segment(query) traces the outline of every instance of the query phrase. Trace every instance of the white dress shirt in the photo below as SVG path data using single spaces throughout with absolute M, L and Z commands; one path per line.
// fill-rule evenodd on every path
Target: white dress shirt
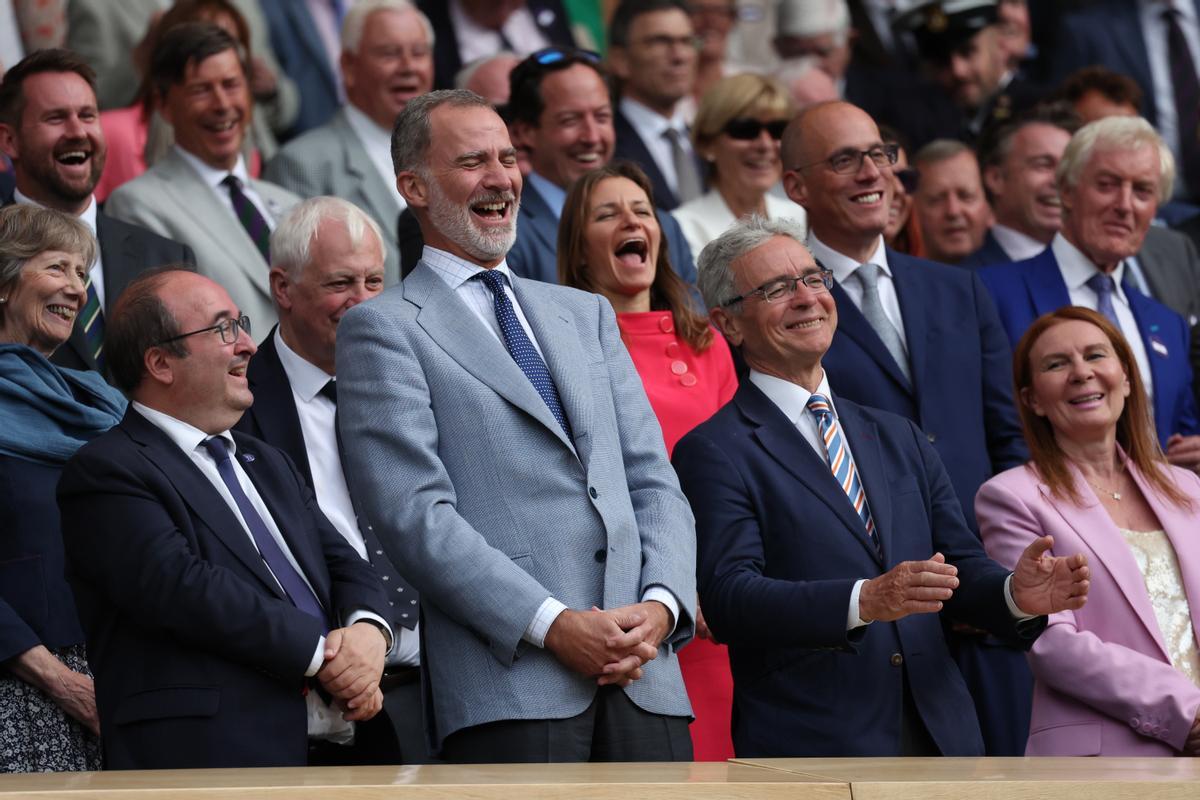
M 991 232 L 996 241 L 1012 261 L 1019 261 L 1031 258 L 1043 252 L 1047 245 L 1022 232 L 996 222 L 991 228 Z
M 274 340 L 281 365 L 288 379 L 299 420 L 318 505 L 327 518 L 364 560 L 370 560 L 360 531 L 343 471 L 335 424 L 336 404 L 319 392 L 333 377 L 292 350 L 284 340 L 280 331 L 276 329 Z M 387 659 L 389 664 L 419 665 L 419 631 L 415 625 L 412 631 L 401 627 Z
M 852 274 L 861 265 L 855 260 L 833 250 L 818 239 L 816 235 L 810 231 L 808 239 L 808 246 L 814 257 L 833 272 L 834 279 L 861 311 L 863 289 L 858 279 L 851 279 Z M 884 241 L 880 235 L 875 251 L 866 263 L 872 263 L 880 267 L 877 286 L 881 304 L 885 314 L 898 332 L 900 340 L 907 352 L 907 342 L 905 329 L 892 274 L 888 263 Z
M 1174 7 L 1194 64 L 1200 70 L 1200 22 L 1197 18 L 1195 4 L 1190 0 L 1138 0 L 1140 19 L 1143 39 L 1150 67 L 1157 118 L 1157 130 L 1178 160 L 1180 156 L 1180 137 L 1167 40 L 1167 26 L 1162 14 L 1169 8 Z M 1183 177 L 1181 173 L 1177 178 L 1177 184 L 1183 184 Z M 1198 187 L 1185 187 L 1189 190 L 1194 190 Z
M 421 258 L 433 271 L 468 307 L 504 347 L 504 341 L 494 308 L 494 300 L 490 289 L 480 280 L 472 280 L 473 276 L 481 272 L 484 268 L 426 244 Z M 541 605 L 526 628 L 523 639 L 538 647 L 543 647 L 546 633 L 557 618 L 567 607 L 556 598 L 548 597 Z M 542 351 L 512 288 L 512 277 L 506 262 L 492 269 L 504 276 L 504 288 L 517 318 L 533 346 L 544 360 Z M 680 604 L 671 591 L 657 584 L 646 588 L 642 596 L 642 601 L 655 600 L 661 602 L 671 613 L 673 626 L 678 624 Z
M 1098 311 L 1098 294 L 1085 284 L 1091 277 L 1099 272 L 1098 268 L 1077 248 L 1058 233 L 1050 244 L 1067 289 L 1072 304 Z M 1133 351 L 1149 400 L 1153 399 L 1153 380 L 1145 344 L 1128 300 L 1122 286 L 1125 265 L 1121 262 L 1111 274 L 1115 284 L 1112 300 L 1119 327 Z M 1152 410 L 1153 402 L 1148 405 Z
M 667 184 L 673 192 L 678 192 L 678 176 L 676 171 L 672 145 L 664 135 L 668 129 L 675 129 L 680 135 L 680 141 L 683 148 L 687 153 L 692 154 L 690 135 L 683 112 L 677 108 L 673 116 L 669 118 L 630 98 L 624 96 L 619 103 L 619 110 L 629 122 L 646 147 Z
M 101 308 L 105 308 L 105 290 L 103 278 L 103 262 L 100 248 L 97 238 L 96 255 L 96 260 L 89 272 L 89 276 L 95 288 Z M 94 195 L 89 200 L 89 206 L 76 218 L 88 227 L 94 237 L 97 237 L 97 213 L 98 207 Z M 18 189 L 14 189 L 13 201 L 17 203 L 42 206 L 42 204 L 25 195 Z
M 241 526 L 252 546 L 258 552 L 258 546 L 236 502 L 219 473 L 216 462 L 202 444 L 211 436 L 188 423 L 134 401 L 131 405 L 150 422 L 165 433 L 188 457 L 220 495 Z M 289 563 L 311 589 L 311 583 L 292 553 L 268 508 L 236 456 L 236 443 L 228 430 L 218 435 L 226 441 L 233 470 L 240 486 Z M 340 743 L 352 741 L 355 725 L 343 719 L 341 714 L 323 701 L 317 692 L 310 691 L 306 695 L 308 710 L 308 735 L 312 738 L 328 739 Z M 387 622 L 372 612 L 358 609 L 349 616 L 347 626 L 366 618 L 381 625 L 387 633 L 386 639 L 391 642 L 391 630 Z M 305 673 L 306 677 L 316 676 L 323 662 L 325 638 L 322 634 L 317 641 L 313 656 Z M 275 576 L 264 559 L 264 567 Z
M 465 66 L 476 60 L 493 55 L 504 50 L 509 50 L 524 56 L 550 46 L 551 42 L 546 39 L 528 7 L 523 3 L 509 15 L 500 30 L 503 34 L 503 40 L 499 32 L 479 25 L 466 14 L 459 0 L 447 0 L 448 10 L 459 54 L 461 64 Z M 542 13 L 554 13 L 545 8 Z
M 175 150 L 197 173 L 205 183 L 210 187 L 224 207 L 229 210 L 234 222 L 241 226 L 236 209 L 233 206 L 228 186 L 222 184 L 226 177 L 232 174 L 241 181 L 241 191 L 254 205 L 270 230 L 274 231 L 275 223 L 274 216 L 270 213 L 264 200 L 253 187 L 242 155 L 238 155 L 237 161 L 233 168 L 229 170 L 214 168 L 176 144 Z
M 407 204 L 397 188 L 391 153 L 391 132 L 381 127 L 351 103 L 347 103 L 344 107 L 348 123 L 363 147 L 385 186 L 389 187 L 389 194 L 396 202 L 396 210 L 397 214 L 406 208 Z

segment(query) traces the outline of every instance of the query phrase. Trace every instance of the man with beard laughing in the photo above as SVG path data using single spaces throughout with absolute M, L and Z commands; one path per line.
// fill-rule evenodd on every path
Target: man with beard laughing
M 0 198 L 0 205 L 15 202 L 38 204 L 75 215 L 91 229 L 99 242 L 97 260 L 90 273 L 87 299 L 66 346 L 58 348 L 51 359 L 58 365 L 78 369 L 97 369 L 108 378 L 103 348 L 104 322 L 112 303 L 135 276 L 147 268 L 171 264 L 195 265 L 191 249 L 143 228 L 110 217 L 98 208 L 93 192 L 105 163 L 106 143 L 99 121 L 94 72 L 83 60 L 65 49 L 38 50 L 8 70 L 0 86 L 0 147 L 13 161 L 16 184 L 13 196 Z
M 601 296 L 513 276 L 504 259 L 514 240 L 522 180 L 505 124 L 483 99 L 466 91 L 436 91 L 411 101 L 398 118 L 392 148 L 398 186 L 420 224 L 425 244 L 422 259 L 402 284 L 348 311 L 339 324 L 336 354 L 340 428 L 347 480 L 362 524 L 372 525 L 389 557 L 422 595 L 422 656 L 432 745 L 451 762 L 645 761 L 690 759 L 689 706 L 675 652 L 694 633 L 694 520 L 666 457 L 661 432 L 621 339 L 611 306 Z

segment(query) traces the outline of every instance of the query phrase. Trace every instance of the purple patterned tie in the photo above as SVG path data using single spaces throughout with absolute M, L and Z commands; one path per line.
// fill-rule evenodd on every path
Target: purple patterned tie
M 266 221 L 252 201 L 242 192 L 242 180 L 231 174 L 223 179 L 222 183 L 228 187 L 231 202 L 239 221 L 253 241 L 267 263 L 270 264 L 270 252 L 269 247 L 270 229 Z
M 1097 294 L 1097 305 L 1096 310 L 1120 329 L 1120 324 L 1117 318 L 1113 301 L 1113 297 L 1115 284 L 1111 275 L 1104 273 L 1097 273 L 1087 280 L 1086 285 Z

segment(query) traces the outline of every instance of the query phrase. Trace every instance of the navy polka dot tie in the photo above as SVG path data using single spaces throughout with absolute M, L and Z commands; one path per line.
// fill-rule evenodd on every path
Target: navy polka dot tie
M 523 328 L 505 291 L 503 275 L 493 270 L 486 269 L 476 275 L 489 288 L 493 296 L 495 314 L 500 327 L 505 345 L 513 359 L 528 378 L 560 425 L 569 440 L 573 440 L 571 429 L 563 408 L 556 388 L 544 362 Z

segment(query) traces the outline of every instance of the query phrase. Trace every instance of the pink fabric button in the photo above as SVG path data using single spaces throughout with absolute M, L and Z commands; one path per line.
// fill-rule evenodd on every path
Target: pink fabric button
M 666 345 L 665 352 L 667 357 L 672 358 L 678 358 L 680 349 L 678 342 L 672 341 Z
M 680 378 L 680 383 L 686 387 L 691 387 L 696 385 L 698 381 L 697 377 L 691 373 L 685 373 Z
M 659 321 L 659 326 L 662 331 L 668 333 L 673 332 L 674 328 L 673 320 L 670 314 L 665 314 Z
M 688 371 L 688 367 L 686 363 L 679 360 L 674 360 L 671 365 L 671 371 L 677 375 L 682 375 Z

